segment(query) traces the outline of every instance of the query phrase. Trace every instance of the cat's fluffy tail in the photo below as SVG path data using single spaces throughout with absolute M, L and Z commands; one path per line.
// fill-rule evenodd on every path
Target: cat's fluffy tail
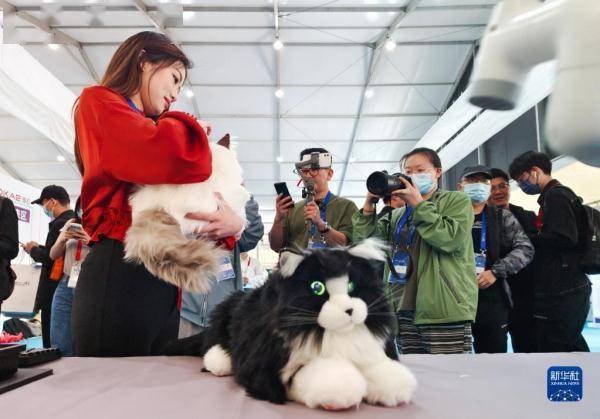
M 127 233 L 125 241 L 125 256 L 126 260 L 144 265 L 149 272 L 167 282 L 188 291 L 206 293 L 210 291 L 212 279 L 217 276 L 221 259 L 226 255 L 225 251 L 216 247 L 213 243 L 202 239 L 190 240 L 185 237 L 176 219 L 163 210 L 157 209 L 148 209 L 137 214 L 133 223 Z

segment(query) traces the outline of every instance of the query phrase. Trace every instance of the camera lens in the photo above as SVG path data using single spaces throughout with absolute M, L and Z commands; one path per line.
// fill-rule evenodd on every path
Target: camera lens
M 381 196 L 388 195 L 395 190 L 404 189 L 405 187 L 404 183 L 396 176 L 387 174 L 386 172 L 378 171 L 373 173 L 368 177 L 367 182 L 367 188 L 369 192 L 375 195 Z

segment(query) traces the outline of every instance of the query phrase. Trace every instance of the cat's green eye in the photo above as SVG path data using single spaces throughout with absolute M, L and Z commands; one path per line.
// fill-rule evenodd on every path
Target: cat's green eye
M 354 283 L 351 280 L 348 284 L 348 292 L 350 293 L 354 291 L 355 287 Z
M 310 288 L 314 295 L 321 296 L 325 293 L 326 288 L 323 282 L 319 281 L 314 281 L 310 284 Z

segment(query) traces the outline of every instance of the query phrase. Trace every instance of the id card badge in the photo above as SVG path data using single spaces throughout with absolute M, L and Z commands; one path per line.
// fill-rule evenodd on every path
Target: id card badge
M 390 272 L 388 280 L 389 284 L 398 284 L 402 285 L 406 284 L 408 279 L 407 276 L 409 257 L 408 253 L 404 252 L 398 252 L 394 254 L 392 259 L 392 263 L 397 275 L 392 272 Z
M 235 273 L 233 267 L 230 256 L 225 256 L 221 261 L 219 273 L 217 277 L 217 281 L 220 282 L 225 280 L 230 279 L 235 277 Z
M 484 272 L 486 267 L 486 255 L 482 254 L 475 254 L 475 266 L 476 274 L 478 275 Z
M 78 263 L 74 263 L 71 269 L 69 276 L 68 284 L 68 288 L 75 288 L 77 283 L 81 268 L 81 265 Z
M 309 239 L 308 244 L 308 249 L 322 249 L 327 248 L 327 244 L 323 241 L 314 241 L 311 239 Z

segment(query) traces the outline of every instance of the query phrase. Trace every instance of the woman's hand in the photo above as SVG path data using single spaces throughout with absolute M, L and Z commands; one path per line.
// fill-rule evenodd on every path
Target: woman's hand
M 198 124 L 205 130 L 207 137 L 211 135 L 212 131 L 212 126 L 209 122 L 201 120 L 197 120 Z
M 218 192 L 214 195 L 221 201 L 217 210 L 211 213 L 199 212 L 188 213 L 185 217 L 189 219 L 201 221 L 206 221 L 207 223 L 201 230 L 197 231 L 198 234 L 205 235 L 215 241 L 227 237 L 240 235 L 243 230 L 245 225 L 245 220 L 239 216 L 223 201 L 222 197 Z
M 80 240 L 87 245 L 91 238 L 83 229 L 73 229 L 69 227 L 77 221 L 75 219 L 71 219 L 64 224 L 63 230 L 58 237 L 57 241 L 65 243 L 70 239 Z
M 419 190 L 411 183 L 403 177 L 399 177 L 400 181 L 404 183 L 405 187 L 404 189 L 400 189 L 392 192 L 405 201 L 407 205 L 413 208 L 415 207 L 424 200 Z

